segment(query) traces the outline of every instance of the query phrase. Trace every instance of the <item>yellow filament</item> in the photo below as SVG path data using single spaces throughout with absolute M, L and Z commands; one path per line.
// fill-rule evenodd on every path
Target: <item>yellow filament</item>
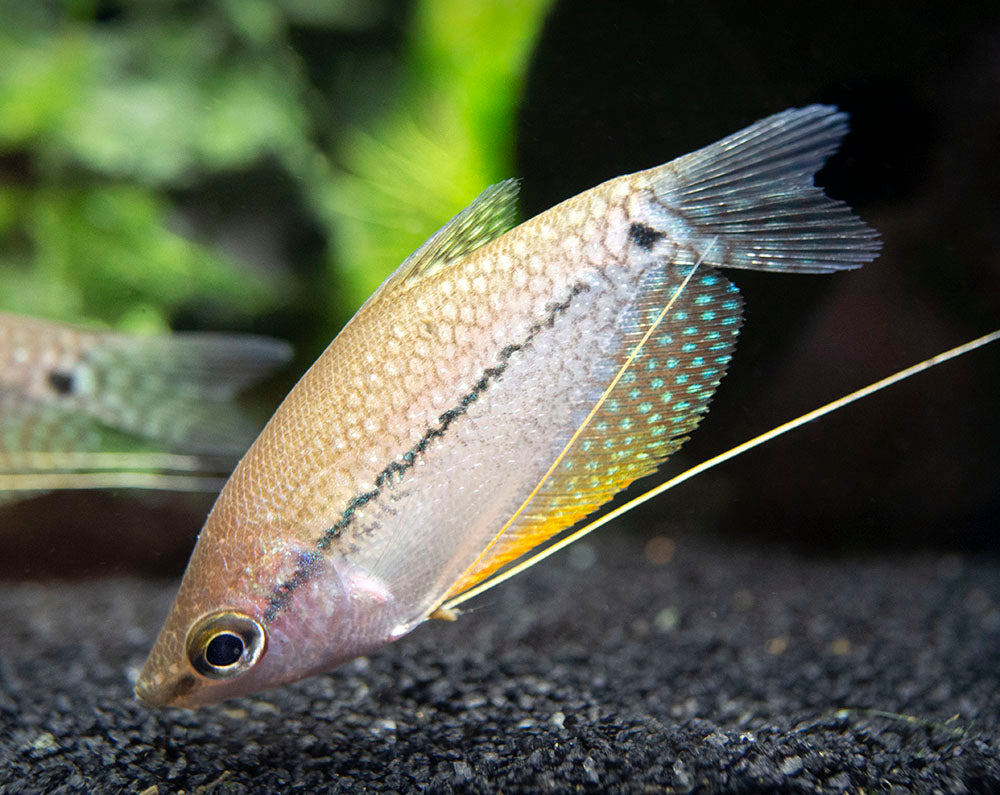
M 736 446 L 685 471 L 593 521 L 582 528 L 553 543 L 539 552 L 444 603 L 439 609 L 450 612 L 459 605 L 527 569 L 607 523 L 687 480 L 766 442 L 863 398 L 940 364 L 1000 339 L 1000 328 L 990 333 L 925 360 L 789 421 Z

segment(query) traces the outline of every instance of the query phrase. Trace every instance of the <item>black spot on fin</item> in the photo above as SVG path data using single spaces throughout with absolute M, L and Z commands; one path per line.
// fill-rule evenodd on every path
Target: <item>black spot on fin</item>
M 639 223 L 632 223 L 629 228 L 628 237 L 639 247 L 647 251 L 651 250 L 654 244 L 665 235 L 664 234 L 647 225 Z
M 56 393 L 60 395 L 68 395 L 73 393 L 75 386 L 73 372 L 54 370 L 48 373 L 47 379 L 49 384 Z

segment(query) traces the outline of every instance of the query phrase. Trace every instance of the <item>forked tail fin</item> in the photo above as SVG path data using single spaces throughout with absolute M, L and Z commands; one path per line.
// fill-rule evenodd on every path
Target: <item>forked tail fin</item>
M 831 106 L 814 105 L 775 114 L 706 147 L 645 172 L 654 198 L 645 208 L 649 227 L 702 253 L 712 238 L 719 238 L 705 262 L 712 266 L 803 273 L 821 273 L 856 268 L 877 258 L 881 245 L 877 232 L 858 218 L 844 202 L 827 197 L 821 188 L 814 186 L 814 175 L 837 150 L 848 130 L 847 115 Z
M 264 337 L 203 333 L 143 336 L 79 331 L 31 318 L 4 316 L 0 339 L 11 350 L 18 339 L 37 343 L 23 345 L 29 363 L 0 383 L 0 503 L 54 489 L 128 487 L 182 490 L 217 490 L 237 457 L 250 445 L 259 426 L 231 401 L 241 390 L 268 375 L 291 357 L 288 344 Z
M 79 407 L 110 427 L 159 443 L 171 451 L 240 456 L 253 440 L 259 428 L 256 423 L 236 409 L 231 402 L 237 393 L 268 375 L 290 359 L 291 349 L 286 343 L 269 338 L 244 335 L 210 333 L 181 333 L 149 337 L 115 335 L 87 351 L 78 366 Z

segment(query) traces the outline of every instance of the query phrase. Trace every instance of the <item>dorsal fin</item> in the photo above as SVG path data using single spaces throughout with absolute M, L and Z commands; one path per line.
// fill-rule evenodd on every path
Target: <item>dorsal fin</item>
M 389 291 L 404 288 L 422 278 L 437 272 L 509 231 L 516 224 L 516 205 L 520 182 L 516 179 L 508 179 L 488 187 L 470 204 L 446 223 L 404 261 L 377 292 Z

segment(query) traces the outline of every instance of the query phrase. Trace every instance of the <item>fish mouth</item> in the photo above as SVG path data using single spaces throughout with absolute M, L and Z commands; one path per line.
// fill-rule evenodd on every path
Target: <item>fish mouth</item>
M 140 678 L 133 691 L 136 699 L 143 706 L 149 708 L 158 708 L 170 706 L 177 706 L 176 702 L 192 692 L 197 684 L 195 676 L 191 674 L 186 674 L 167 682 L 156 682 L 148 679 Z
M 149 708 L 155 708 L 163 705 L 160 699 L 156 697 L 155 692 L 143 683 L 140 683 L 135 686 L 133 691 L 135 699 L 144 707 Z

